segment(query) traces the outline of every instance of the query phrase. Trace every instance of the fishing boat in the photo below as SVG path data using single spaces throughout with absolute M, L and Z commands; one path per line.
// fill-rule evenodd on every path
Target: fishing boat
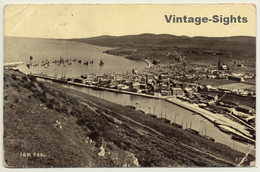
M 176 123 L 172 123 L 170 124 L 178 128 L 182 128 L 182 125 Z
M 203 135 L 205 136 L 201 136 L 204 138 L 213 142 L 215 142 L 215 139 L 209 136 Z
M 86 79 L 87 77 L 87 75 L 85 74 L 80 76 L 82 77 L 80 78 Z
M 236 135 L 232 134 L 232 137 L 230 137 L 234 140 L 240 141 L 241 142 L 245 142 L 253 144 L 253 142 L 243 137 Z
M 91 88 L 94 90 L 102 90 L 99 86 L 95 86 Z
M 196 135 L 199 135 L 199 132 L 193 129 L 189 128 L 185 129 L 185 130 Z
M 100 60 L 99 65 L 102 65 L 100 66 L 104 65 L 104 62 L 102 60 Z

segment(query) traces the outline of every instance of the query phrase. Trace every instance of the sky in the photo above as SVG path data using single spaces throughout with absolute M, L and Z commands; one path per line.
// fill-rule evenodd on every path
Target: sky
M 104 35 L 111 35 L 115 36 L 140 34 L 145 33 L 199 36 L 219 37 L 228 36 L 256 36 L 256 7 L 252 4 L 184 4 L 136 5 L 79 5 L 19 5 L 6 5 L 4 9 L 4 36 L 26 37 L 49 38 L 85 38 Z M 222 23 L 214 23 L 210 22 L 197 25 L 193 23 L 167 23 L 165 16 L 174 15 L 177 17 L 182 17 L 185 15 L 188 17 L 205 17 L 212 18 L 213 15 L 228 17 L 231 15 L 236 16 L 247 17 L 247 23 L 232 23 L 225 25 Z

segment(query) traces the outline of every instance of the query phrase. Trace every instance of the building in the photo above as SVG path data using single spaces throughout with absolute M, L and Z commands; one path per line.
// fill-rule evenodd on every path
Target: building
M 215 101 L 219 100 L 218 99 L 218 94 L 209 94 L 207 97 L 207 99 Z
M 232 80 L 240 82 L 245 82 L 244 77 L 238 76 L 228 76 L 228 80 Z
M 245 105 L 241 105 L 237 106 L 236 110 L 239 111 L 246 113 L 251 113 L 253 110 L 254 109 L 250 107 Z
M 184 93 L 184 90 L 183 92 L 182 88 L 171 88 L 171 92 L 173 92 L 170 94 L 175 95 L 182 95 L 183 97 Z
M 221 64 L 220 60 L 220 56 L 219 58 L 218 65 L 218 70 L 228 70 L 228 66 L 225 64 Z

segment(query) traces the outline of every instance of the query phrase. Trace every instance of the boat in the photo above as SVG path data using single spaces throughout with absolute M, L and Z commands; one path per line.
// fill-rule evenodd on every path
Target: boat
M 168 119 L 164 118 L 157 118 L 159 119 L 163 122 L 171 124 L 170 123 L 172 122 Z
M 246 142 L 251 144 L 255 143 L 243 137 L 236 135 L 232 134 L 232 135 L 231 139 L 236 140 L 242 142 Z
M 148 113 L 148 115 L 154 118 L 156 118 L 156 115 L 154 114 Z
M 87 77 L 86 73 L 85 75 L 81 75 L 81 78 L 86 79 Z
M 102 90 L 99 86 L 95 86 L 91 88 L 94 90 Z
M 182 128 L 182 125 L 176 123 L 172 123 L 170 124 L 178 128 Z
M 213 142 L 215 142 L 215 139 L 209 136 L 203 135 L 205 136 L 201 136 L 204 138 Z
M 99 65 L 104 65 L 104 63 L 101 59 Z
M 189 128 L 185 129 L 185 130 L 196 135 L 199 135 L 199 132 L 193 129 Z

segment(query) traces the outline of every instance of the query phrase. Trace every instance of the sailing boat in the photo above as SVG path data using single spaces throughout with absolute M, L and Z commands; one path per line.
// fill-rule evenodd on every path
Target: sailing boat
M 101 59 L 99 63 L 100 66 L 104 65 L 104 63 Z

